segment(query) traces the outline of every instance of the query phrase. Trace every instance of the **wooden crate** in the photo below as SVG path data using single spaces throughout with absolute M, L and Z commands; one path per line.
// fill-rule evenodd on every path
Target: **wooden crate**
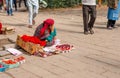
M 44 49 L 43 48 L 43 47 L 38 44 L 35 44 L 30 42 L 26 42 L 22 40 L 20 35 L 17 36 L 16 44 L 27 52 L 31 54 L 35 54 L 33 53 L 38 52 Z

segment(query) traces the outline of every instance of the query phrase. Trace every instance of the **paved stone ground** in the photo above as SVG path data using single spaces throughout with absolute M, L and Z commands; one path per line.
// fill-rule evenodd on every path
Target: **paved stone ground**
M 57 29 L 57 36 L 60 40 L 61 38 L 62 43 L 69 43 L 74 45 L 76 49 L 69 53 L 56 55 L 55 56 L 51 56 L 47 58 L 43 58 L 34 56 L 32 56 L 24 52 L 23 56 L 27 57 L 26 58 L 26 63 L 21 65 L 19 68 L 16 68 L 8 70 L 4 73 L 0 73 L 0 78 L 119 78 L 120 76 L 120 52 L 119 54 L 120 48 L 120 36 L 119 38 L 120 32 L 120 28 L 119 28 L 112 30 L 107 30 L 106 27 L 106 23 L 107 19 L 106 18 L 107 12 L 107 8 L 102 8 L 98 9 L 98 14 L 95 25 L 94 29 L 96 34 L 92 35 L 84 35 L 83 32 L 83 27 L 82 12 L 81 8 L 75 8 L 73 9 L 56 10 L 40 11 L 37 17 L 36 18 L 36 24 L 32 29 L 28 28 L 27 27 L 28 13 L 26 12 L 14 12 L 14 16 L 8 16 L 7 17 L 5 13 L 0 13 L 0 19 L 3 23 L 4 25 L 13 26 L 16 28 L 16 33 L 11 35 L 0 35 L 0 38 L 4 38 L 8 37 L 12 39 L 14 41 L 16 40 L 17 34 L 24 34 L 33 35 L 34 32 L 36 27 L 37 26 L 44 20 L 48 18 L 52 18 L 55 19 L 55 25 Z M 120 26 L 119 19 L 116 24 L 116 25 Z M 12 56 L 6 56 L 9 57 L 14 57 Z

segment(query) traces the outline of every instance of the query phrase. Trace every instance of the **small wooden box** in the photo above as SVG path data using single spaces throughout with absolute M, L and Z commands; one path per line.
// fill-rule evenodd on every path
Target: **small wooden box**
M 22 40 L 20 35 L 17 36 L 16 44 L 27 52 L 31 54 L 34 54 L 35 52 L 39 52 L 39 50 L 43 50 L 43 47 L 38 44 L 35 44 L 30 42 L 26 42 Z
M 15 32 L 15 28 L 13 27 L 4 27 L 0 30 L 2 30 L 2 34 L 13 34 Z

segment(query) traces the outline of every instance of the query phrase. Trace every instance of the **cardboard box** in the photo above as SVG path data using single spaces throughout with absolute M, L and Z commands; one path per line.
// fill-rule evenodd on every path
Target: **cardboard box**
M 35 44 L 30 42 L 26 42 L 22 40 L 20 35 L 18 35 L 16 42 L 16 44 L 27 52 L 31 54 L 35 54 L 33 53 L 38 52 L 44 49 L 43 48 L 43 47 L 38 44 Z

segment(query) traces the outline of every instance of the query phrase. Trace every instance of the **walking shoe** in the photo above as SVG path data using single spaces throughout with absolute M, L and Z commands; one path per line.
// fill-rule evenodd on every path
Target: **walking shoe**
M 10 15 L 13 16 L 13 14 Z
M 28 25 L 28 28 L 32 28 L 32 25 Z
M 91 28 L 89 31 L 90 31 L 90 34 L 94 34 L 94 32 Z
M 34 21 L 33 19 L 32 24 L 35 25 L 35 20 Z
M 89 34 L 88 31 L 84 31 L 84 34 L 87 35 Z
M 107 29 L 112 30 L 114 28 L 110 26 L 108 27 L 107 28 Z

